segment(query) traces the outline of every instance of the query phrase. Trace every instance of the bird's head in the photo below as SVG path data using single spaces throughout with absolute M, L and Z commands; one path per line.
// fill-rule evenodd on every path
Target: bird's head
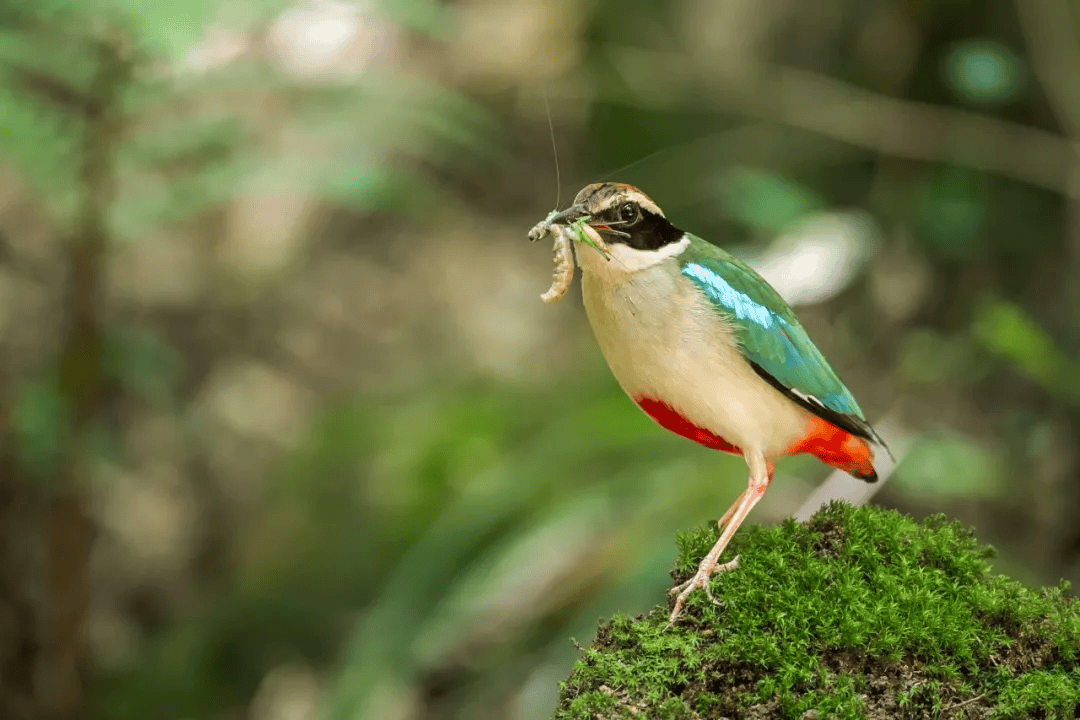
M 584 216 L 589 217 L 583 229 L 600 246 L 606 248 L 611 257 L 611 262 L 590 250 L 578 250 L 584 271 L 598 266 L 596 261 L 616 265 L 606 271 L 635 271 L 647 268 L 677 253 L 682 246 L 684 233 L 669 222 L 662 211 L 645 193 L 633 186 L 621 183 L 595 183 L 585 187 L 577 194 L 571 207 L 559 214 L 558 222 L 571 223 Z

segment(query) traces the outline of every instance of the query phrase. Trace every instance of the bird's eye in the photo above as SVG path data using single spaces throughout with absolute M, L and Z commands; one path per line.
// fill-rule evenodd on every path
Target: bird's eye
M 620 206 L 619 211 L 619 217 L 622 222 L 626 224 L 634 224 L 640 217 L 640 211 L 637 205 L 634 203 L 627 202 Z

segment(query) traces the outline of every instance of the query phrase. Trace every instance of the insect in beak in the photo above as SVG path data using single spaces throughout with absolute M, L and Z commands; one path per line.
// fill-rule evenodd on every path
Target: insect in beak
M 578 204 L 570 207 L 548 218 L 546 222 L 553 224 L 561 224 L 568 225 L 588 214 L 584 205 Z
M 572 225 L 578 221 L 583 219 L 587 222 L 589 218 L 585 206 L 580 204 L 572 206 L 548 219 L 548 222 L 568 225 Z M 616 235 L 623 237 L 629 237 L 629 234 L 613 228 L 607 224 L 602 225 L 592 225 L 598 229 L 603 230 L 609 234 Z M 606 255 L 604 251 L 593 243 L 586 240 L 582 240 L 592 246 Z
M 579 220 L 588 218 L 588 215 L 583 205 L 575 205 L 562 211 L 552 211 L 546 218 L 531 229 L 528 236 L 531 241 L 535 242 L 547 236 L 553 229 L 555 225 L 561 225 L 568 226 Z
M 599 244 L 584 230 L 584 226 L 590 218 L 585 206 L 579 204 L 562 211 L 552 211 L 546 218 L 531 229 L 528 235 L 530 241 L 537 241 L 556 231 L 556 226 L 560 226 L 570 233 L 571 237 L 591 247 L 610 261 L 611 256 L 601 239 Z

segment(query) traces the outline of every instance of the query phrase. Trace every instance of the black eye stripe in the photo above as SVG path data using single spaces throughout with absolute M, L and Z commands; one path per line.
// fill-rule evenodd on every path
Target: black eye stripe
M 609 207 L 594 216 L 600 220 L 608 222 L 624 222 L 629 219 L 639 219 L 644 211 L 635 203 L 631 201 L 624 201 Z M 624 209 L 628 209 L 630 213 L 624 213 Z
M 607 243 L 621 243 L 638 250 L 655 250 L 680 240 L 684 233 L 671 224 L 666 218 L 636 204 L 624 201 L 609 207 L 594 215 L 590 223 L 595 226 L 610 225 L 611 232 L 599 231 Z M 628 204 L 633 204 L 635 217 L 630 223 L 621 218 L 621 210 Z

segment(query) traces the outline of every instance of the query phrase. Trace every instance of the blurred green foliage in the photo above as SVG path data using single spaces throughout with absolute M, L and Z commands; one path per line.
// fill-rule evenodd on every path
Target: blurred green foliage
M 1069 124 L 1032 58 L 1056 37 L 1032 34 L 1005 1 L 918 3 L 830 0 L 828 14 L 795 2 L 600 2 L 589 5 L 287 2 L 3 0 L 0 7 L 0 421 L 8 481 L 51 496 L 73 432 L 85 432 L 92 462 L 76 482 L 99 529 L 92 569 L 97 590 L 87 616 L 96 718 L 274 718 L 275 673 L 284 667 L 312 680 L 325 717 L 546 717 L 575 654 L 566 637 L 592 635 L 595 618 L 654 606 L 666 585 L 673 531 L 719 514 L 745 483 L 744 465 L 661 432 L 624 397 L 600 359 L 575 300 L 547 309 L 535 297 L 547 282 L 547 254 L 525 244 L 525 230 L 582 184 L 605 177 L 642 186 L 677 224 L 751 258 L 821 218 L 871 217 L 881 231 L 850 233 L 864 259 L 828 300 L 798 309 L 809 330 L 872 417 L 900 421 L 910 448 L 877 501 L 920 514 L 942 510 L 971 522 L 1032 580 L 1080 579 L 1080 457 L 1080 255 Z M 74 399 L 59 370 L 70 335 L 76 256 L 98 210 L 105 225 L 92 321 L 102 350 L 91 423 L 76 431 Z M 789 515 L 827 470 L 806 457 L 785 461 L 755 521 Z M 11 548 L 45 535 L 16 504 L 0 505 Z M 546 106 L 550 106 L 563 178 L 556 188 Z M 1025 708 L 1026 691 L 1012 684 L 1010 703 Z M 119 125 L 95 140 L 103 116 Z M 312 65 L 337 42 L 340 56 Z M 0 630 L 0 650 L 17 642 Z
M 988 349 L 1004 357 L 1055 397 L 1074 405 L 1080 405 L 1080 361 L 1067 356 L 1048 333 L 1020 308 L 1013 304 L 1005 302 L 989 303 L 982 307 L 974 318 L 973 329 L 976 338 Z
M 732 170 L 721 192 L 728 216 L 746 227 L 770 236 L 779 235 L 791 229 L 792 225 L 823 206 L 823 202 L 806 188 L 778 174 L 750 168 Z
M 666 519 L 633 517 L 633 498 L 661 497 L 660 507 L 681 503 L 688 471 L 712 483 L 728 468 L 727 492 L 734 492 L 742 476 L 736 467 L 686 468 L 679 439 L 655 432 L 650 421 L 618 395 L 589 391 L 587 385 L 559 395 L 454 388 L 421 398 L 350 402 L 329 408 L 260 506 L 255 563 L 239 575 L 236 590 L 220 598 L 213 612 L 180 623 L 153 641 L 106 685 L 104 718 L 143 718 L 162 705 L 176 708 L 179 716 L 204 717 L 225 700 L 250 696 L 268 669 L 297 657 L 320 663 L 332 662 L 354 607 L 366 607 L 328 706 L 329 717 L 377 716 L 371 705 L 400 682 L 422 682 L 426 664 L 473 642 L 482 679 L 471 689 L 488 702 L 521 676 L 522 666 L 504 663 L 502 643 L 511 639 L 535 650 L 558 639 L 574 617 L 560 617 L 561 607 L 544 608 L 551 600 L 518 598 L 536 613 L 550 612 L 552 626 L 536 637 L 527 620 L 493 647 L 483 636 L 485 606 L 526 581 L 504 562 L 528 548 L 553 521 L 565 533 L 595 537 L 627 572 L 643 560 L 633 537 Z M 591 607 L 598 579 L 586 577 L 562 592 L 570 606 Z M 562 478 L 577 471 L 591 478 L 587 486 L 568 486 Z M 525 556 L 540 572 L 546 564 L 542 558 Z M 417 477 L 416 483 L 401 484 L 400 477 Z M 592 572 L 611 571 L 602 563 Z
M 69 412 L 58 390 L 55 373 L 49 373 L 24 380 L 19 390 L 14 410 L 14 441 L 18 449 L 20 462 L 37 477 L 44 477 L 54 470 L 59 460 L 61 436 L 70 424 Z

